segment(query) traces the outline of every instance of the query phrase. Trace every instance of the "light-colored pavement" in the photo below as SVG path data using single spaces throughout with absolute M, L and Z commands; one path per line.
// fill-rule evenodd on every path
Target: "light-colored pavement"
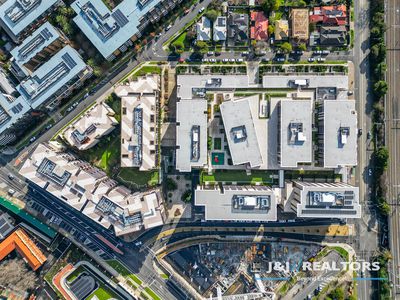
M 386 96 L 385 107 L 385 128 L 386 144 L 389 150 L 388 189 L 387 199 L 391 206 L 391 213 L 389 217 L 390 247 L 393 258 L 390 269 L 390 278 L 393 285 L 393 299 L 400 299 L 400 285 L 399 272 L 400 260 L 399 221 L 400 223 L 398 204 L 399 204 L 400 182 L 399 170 L 400 156 L 399 142 L 400 140 L 400 114 L 399 89 L 400 71 L 399 67 L 400 61 L 399 49 L 400 19 L 400 0 L 388 0 L 386 7 L 386 25 L 388 29 L 386 33 L 387 55 L 387 62 L 388 70 L 386 76 L 386 80 L 389 86 L 388 92 Z

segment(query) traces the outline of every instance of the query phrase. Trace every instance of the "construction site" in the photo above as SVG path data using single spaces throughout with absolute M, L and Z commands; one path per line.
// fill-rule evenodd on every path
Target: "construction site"
M 292 276 L 295 271 L 288 272 L 269 270 L 269 262 L 289 263 L 291 265 L 296 265 L 313 257 L 323 248 L 320 245 L 285 242 L 254 243 L 238 242 L 220 242 L 216 243 L 206 243 L 181 249 L 170 254 L 166 258 L 169 263 L 202 295 L 207 298 L 214 297 L 245 294 L 264 295 L 272 294 L 277 286 L 282 281 L 276 280 L 268 280 L 268 278 L 283 278 Z

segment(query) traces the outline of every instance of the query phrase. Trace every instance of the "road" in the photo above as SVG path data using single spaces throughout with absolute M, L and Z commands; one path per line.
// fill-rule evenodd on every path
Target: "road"
M 398 208 L 400 180 L 399 171 L 398 167 L 400 162 L 400 150 L 398 144 L 400 140 L 400 115 L 399 88 L 400 72 L 399 67 L 400 59 L 399 50 L 400 2 L 399 0 L 388 0 L 386 3 L 386 25 L 388 29 L 386 33 L 387 53 L 387 62 L 388 69 L 385 77 L 389 87 L 386 97 L 385 106 L 385 127 L 386 145 L 389 151 L 388 186 L 388 200 L 391 205 L 391 213 L 389 217 L 390 247 L 393 258 L 391 262 L 391 281 L 393 284 L 393 298 L 400 299 L 400 284 L 399 273 L 400 259 L 399 220 L 399 208 Z

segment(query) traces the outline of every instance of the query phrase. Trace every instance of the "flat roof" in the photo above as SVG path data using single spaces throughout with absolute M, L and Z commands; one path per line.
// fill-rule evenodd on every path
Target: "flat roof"
M 153 76 L 141 77 L 136 81 L 132 81 L 127 84 L 122 84 L 115 88 L 115 92 L 121 99 L 121 107 L 122 111 L 121 120 L 121 167 L 138 167 L 142 170 L 149 170 L 156 167 L 157 136 L 156 133 L 158 115 L 156 110 L 158 98 L 159 80 L 158 74 Z
M 9 0 L 0 6 L 0 18 L 2 21 L 15 36 L 16 36 L 31 24 L 47 10 L 52 6 L 60 0 Z
M 303 88 L 333 87 L 335 87 L 339 89 L 348 90 L 348 75 L 304 75 L 280 74 L 278 75 L 263 75 L 263 88 L 296 88 L 295 82 L 305 80 L 307 81 L 307 86 L 303 86 Z
M 176 131 L 176 144 L 178 147 L 176 151 L 176 168 L 181 172 L 190 172 L 192 167 L 201 167 L 207 164 L 207 101 L 204 99 L 195 99 L 191 100 L 182 100 L 177 103 L 177 111 L 176 120 L 177 124 Z
M 38 107 L 66 85 L 73 77 L 77 75 L 87 67 L 86 65 L 76 50 L 71 47 L 72 46 L 67 45 L 53 56 L 52 58 L 41 66 L 27 78 L 21 82 L 21 84 L 17 86 L 17 90 L 30 105 L 34 109 Z
M 283 100 L 280 101 L 280 163 L 281 167 L 297 167 L 299 163 L 307 163 L 312 162 L 312 100 Z
M 32 34 L 23 41 L 22 44 L 16 47 L 10 52 L 14 59 L 17 65 L 25 74 L 27 77 L 30 73 L 24 68 L 24 64 L 30 61 L 34 56 L 56 40 L 60 37 L 59 32 L 48 22 L 46 22 L 32 33 Z
M 361 218 L 361 206 L 359 202 L 359 188 L 345 183 L 323 183 L 301 182 L 295 181 L 294 186 L 300 189 L 300 202 L 297 206 L 297 216 L 300 217 L 325 218 Z
M 335 168 L 341 166 L 352 166 L 357 165 L 357 136 L 358 132 L 357 123 L 357 113 L 355 107 L 355 101 L 351 100 L 324 100 L 324 118 L 323 122 L 324 126 L 324 167 L 330 167 Z
M 205 220 L 225 220 L 248 221 L 277 221 L 277 208 L 276 197 L 272 188 L 264 186 L 234 186 L 224 185 L 222 191 L 218 188 L 212 189 L 208 189 L 198 186 L 195 192 L 195 205 L 201 206 L 205 206 Z
M 233 164 L 237 165 L 247 163 L 249 163 L 251 167 L 257 167 L 263 164 L 263 160 L 260 152 L 260 148 L 256 133 L 253 117 L 250 107 L 249 99 L 242 99 L 223 102 L 220 106 L 221 113 L 223 120 L 226 134 Z
M 183 99 L 190 99 L 198 97 L 193 93 L 193 89 L 217 90 L 224 89 L 246 88 L 251 86 L 249 83 L 249 79 L 248 75 L 177 75 L 177 97 Z
M 149 0 L 145 1 L 135 0 L 124 0 L 111 11 L 101 0 L 78 0 L 70 5 L 78 15 L 73 19 L 77 25 L 105 58 L 110 57 L 113 53 L 133 36 L 140 31 L 140 24 L 142 17 L 152 10 L 161 0 Z

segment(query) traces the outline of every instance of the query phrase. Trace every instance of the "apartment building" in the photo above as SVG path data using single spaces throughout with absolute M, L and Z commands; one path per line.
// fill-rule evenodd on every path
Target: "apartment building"
M 48 61 L 50 57 L 51 57 L 61 49 L 68 43 L 68 39 L 64 35 L 64 34 L 55 28 L 48 22 L 46 22 L 37 29 L 18 46 L 11 50 L 10 52 L 12 56 L 11 61 L 11 71 L 17 78 L 21 79 L 32 74 L 40 66 Z
M 103 171 L 92 166 L 88 163 L 77 158 L 73 155 L 58 149 L 49 144 L 39 144 L 32 154 L 25 162 L 19 173 L 36 186 L 45 190 L 52 195 L 106 228 L 113 228 L 116 235 L 122 235 L 162 225 L 164 221 L 164 212 L 162 194 L 157 190 L 132 194 L 130 190 L 123 186 L 119 186 L 116 181 L 109 178 Z
M 121 167 L 137 167 L 142 171 L 150 170 L 156 167 L 158 162 L 158 121 L 159 99 L 159 75 L 153 75 L 139 78 L 135 81 L 120 85 L 115 88 L 115 92 L 121 99 L 122 114 L 121 117 Z
M 182 100 L 177 103 L 176 126 L 176 144 L 177 148 L 176 153 L 176 169 L 182 172 L 190 172 L 192 168 L 196 167 L 200 168 L 205 166 L 207 163 L 207 101 L 204 99 L 193 99 L 191 100 Z
M 350 185 L 346 183 L 339 182 L 331 183 L 320 183 L 295 181 L 290 183 L 286 183 L 285 196 L 286 199 L 285 210 L 296 213 L 298 217 L 307 218 L 361 218 L 361 206 L 359 202 L 359 188 Z
M 134 41 L 141 37 L 142 33 L 149 24 L 157 22 L 183 0 L 125 0 L 118 4 L 114 9 L 110 10 L 102 0 L 78 0 L 70 5 L 78 15 L 73 19 L 76 24 L 93 44 L 103 57 L 108 60 L 112 60 L 121 53 L 127 51 L 128 47 L 132 46 Z
M 205 212 L 205 220 L 222 221 L 237 221 L 256 222 L 277 221 L 277 206 L 276 191 L 266 186 L 247 186 L 223 185 L 221 188 L 217 186 L 207 187 L 199 185 L 195 191 L 195 205 L 200 206 L 204 206 Z
M 104 102 L 102 103 L 97 103 L 84 112 L 79 118 L 74 121 L 63 131 L 62 136 L 67 143 L 75 147 L 79 150 L 86 150 L 91 148 L 99 142 L 101 138 L 114 130 L 116 125 L 118 125 L 118 121 L 114 118 L 115 112 Z
M 357 114 L 354 100 L 324 100 L 318 108 L 318 153 L 319 163 L 326 168 L 335 168 L 347 166 L 353 166 L 357 165 L 357 138 L 358 134 L 357 119 Z
M 19 43 L 37 27 L 37 25 L 46 21 L 46 16 L 48 15 L 59 6 L 65 4 L 60 0 L 6 0 L 0 7 L 0 25 L 6 32 L 14 42 Z

